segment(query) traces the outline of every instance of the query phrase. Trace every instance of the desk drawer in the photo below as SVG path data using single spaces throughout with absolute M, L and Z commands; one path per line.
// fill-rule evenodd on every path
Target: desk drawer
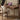
M 0 13 L 2 13 L 2 8 L 0 8 Z

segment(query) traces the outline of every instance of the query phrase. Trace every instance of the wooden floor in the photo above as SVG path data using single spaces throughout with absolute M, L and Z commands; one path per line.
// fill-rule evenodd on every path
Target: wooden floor
M 2 16 L 0 16 L 0 20 L 2 20 Z
M 7 17 L 4 17 L 0 16 L 0 20 L 7 20 Z
M 11 18 L 7 17 L 9 18 L 5 17 L 2 18 L 2 16 L 0 16 L 0 20 L 20 20 L 16 18 L 15 19 L 10 17 Z

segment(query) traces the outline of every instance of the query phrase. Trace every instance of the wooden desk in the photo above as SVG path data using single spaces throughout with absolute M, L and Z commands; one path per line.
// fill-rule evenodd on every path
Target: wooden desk
M 15 6 L 17 5 L 7 6 L 9 5 L 5 6 L 7 8 L 14 9 L 15 8 L 19 8 Z

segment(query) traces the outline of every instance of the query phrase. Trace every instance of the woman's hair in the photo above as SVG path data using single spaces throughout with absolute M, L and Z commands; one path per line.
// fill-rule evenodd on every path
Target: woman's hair
M 19 4 L 20 4 L 20 0 L 19 0 Z
M 1 6 L 2 5 L 3 6 L 5 2 L 5 0 L 2 0 Z

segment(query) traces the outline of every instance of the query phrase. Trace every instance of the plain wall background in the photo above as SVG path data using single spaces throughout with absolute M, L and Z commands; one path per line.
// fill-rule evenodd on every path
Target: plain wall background
M 5 0 L 8 2 L 6 3 L 12 2 L 12 5 L 14 5 L 18 6 L 19 0 Z

